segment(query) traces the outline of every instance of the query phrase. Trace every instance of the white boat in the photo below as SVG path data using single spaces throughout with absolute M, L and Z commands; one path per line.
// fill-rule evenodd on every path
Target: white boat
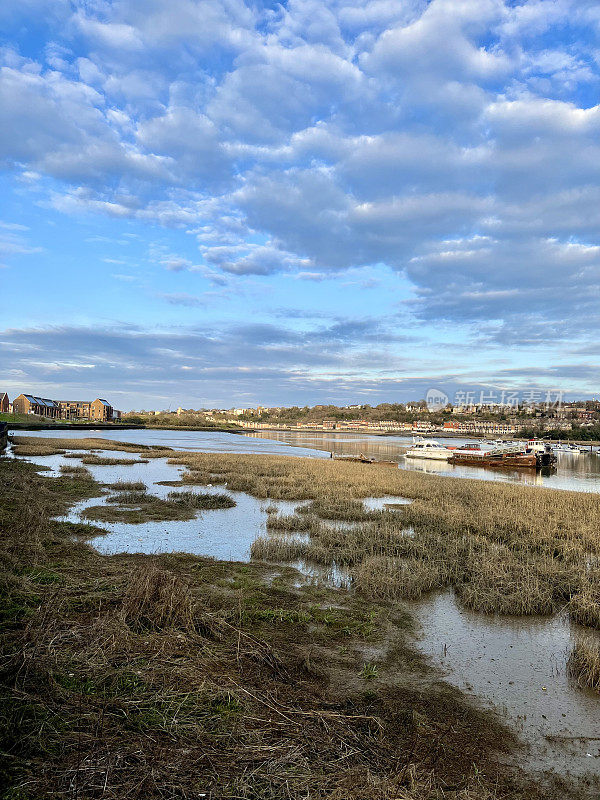
M 482 440 L 479 446 L 481 450 L 487 451 L 494 450 L 500 450 L 507 447 L 510 444 L 502 440 Z
M 413 458 L 444 460 L 448 460 L 454 451 L 449 449 L 434 440 L 417 440 L 406 453 L 406 457 Z
M 564 443 L 560 443 L 552 447 L 557 454 L 566 453 L 573 455 L 580 455 L 581 451 L 578 447 L 572 444 Z
M 546 452 L 546 448 L 548 443 L 542 440 L 538 439 L 530 439 L 526 444 L 526 451 L 533 453 L 541 453 Z

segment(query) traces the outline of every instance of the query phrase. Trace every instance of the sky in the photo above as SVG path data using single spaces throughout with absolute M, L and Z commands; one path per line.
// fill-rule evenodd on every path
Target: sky
M 594 0 L 296 0 L 285 3 L 225 0 L 2 0 L 0 18 L 0 391 L 77 399 L 105 396 L 117 409 L 229 407 L 397 402 L 423 398 L 429 386 L 451 393 L 463 387 L 556 390 L 575 398 L 600 396 L 600 5 Z

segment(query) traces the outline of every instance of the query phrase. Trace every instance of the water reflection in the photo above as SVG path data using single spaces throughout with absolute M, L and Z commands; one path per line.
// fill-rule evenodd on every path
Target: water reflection
M 451 591 L 426 598 L 411 605 L 423 630 L 417 646 L 445 673 L 448 680 L 464 691 L 486 699 L 489 704 L 509 719 L 528 745 L 527 763 L 537 769 L 554 769 L 563 775 L 572 774 L 597 773 L 600 768 L 600 731 L 597 696 L 574 686 L 567 676 L 566 661 L 571 648 L 574 628 L 564 616 L 524 618 L 476 614 L 459 607 Z
M 252 453 L 328 458 L 330 453 L 338 455 L 356 455 L 360 453 L 376 459 L 398 461 L 400 468 L 436 474 L 465 478 L 477 478 L 588 492 L 600 492 L 600 459 L 596 451 L 579 454 L 564 453 L 559 456 L 557 470 L 549 473 L 520 470 L 495 470 L 476 467 L 450 465 L 445 462 L 404 458 L 403 453 L 412 444 L 412 437 L 326 432 L 264 431 L 258 433 L 234 434 L 219 432 L 142 429 L 138 430 L 66 430 L 34 431 L 30 435 L 48 438 L 66 437 L 75 438 L 96 437 L 142 444 L 167 446 L 179 450 L 194 450 L 204 452 Z M 435 440 L 456 447 L 476 440 L 441 436 Z
M 403 454 L 412 443 L 412 436 L 390 436 L 329 432 L 262 431 L 258 433 L 247 433 L 246 437 L 254 439 L 265 438 L 304 449 L 315 448 L 339 455 L 357 455 L 361 453 L 373 459 L 398 461 L 400 468 L 433 474 L 457 477 L 520 483 L 528 485 L 588 492 L 600 492 L 600 458 L 595 451 L 578 454 L 563 453 L 559 455 L 557 470 L 536 472 L 532 470 L 496 470 L 477 467 L 451 465 L 446 462 L 427 459 L 404 459 Z M 436 441 L 451 446 L 460 446 L 478 440 L 452 437 L 436 437 Z

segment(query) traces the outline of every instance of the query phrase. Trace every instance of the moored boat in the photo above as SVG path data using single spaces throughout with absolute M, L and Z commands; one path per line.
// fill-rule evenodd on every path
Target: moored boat
M 521 468 L 536 469 L 538 466 L 538 460 L 536 454 L 532 453 L 526 453 L 521 450 L 512 452 L 506 449 L 498 450 L 463 450 L 459 449 L 454 452 L 449 460 L 450 464 L 457 465 L 480 466 L 502 468 Z
M 422 439 L 414 442 L 411 448 L 405 453 L 406 457 L 411 458 L 442 460 L 448 460 L 454 451 L 434 440 L 426 440 Z

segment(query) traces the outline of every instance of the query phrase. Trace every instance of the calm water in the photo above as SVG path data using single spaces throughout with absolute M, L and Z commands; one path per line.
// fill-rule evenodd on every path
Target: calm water
M 523 470 L 494 470 L 475 467 L 453 466 L 444 462 L 422 459 L 406 459 L 401 455 L 412 442 L 412 437 L 363 435 L 330 432 L 318 433 L 264 431 L 259 433 L 235 434 L 216 432 L 142 429 L 143 430 L 54 431 L 24 432 L 23 435 L 78 438 L 95 437 L 151 445 L 163 445 L 179 450 L 194 450 L 212 452 L 254 453 L 326 458 L 331 453 L 342 455 L 364 455 L 385 460 L 398 460 L 400 468 L 456 477 L 513 482 L 559 489 L 567 489 L 586 492 L 600 492 L 600 457 L 594 452 L 577 455 L 560 454 L 556 471 L 546 474 Z M 436 441 L 459 446 L 471 440 L 440 436 Z
M 411 605 L 423 630 L 418 647 L 444 672 L 447 679 L 465 692 L 484 699 L 486 705 L 500 711 L 527 744 L 526 762 L 535 769 L 555 769 L 563 775 L 599 774 L 600 768 L 600 699 L 592 692 L 574 687 L 567 676 L 566 661 L 576 635 L 598 636 L 593 632 L 571 625 L 565 616 L 527 618 L 483 615 L 461 608 L 452 592 L 443 592 Z
M 412 436 L 379 436 L 375 435 L 327 432 L 319 433 L 276 431 L 266 431 L 246 435 L 254 439 L 268 438 L 289 445 L 297 446 L 305 450 L 313 448 L 326 450 L 337 455 L 363 455 L 381 460 L 398 460 L 400 468 L 447 476 L 511 482 L 588 492 L 600 492 L 600 458 L 595 451 L 579 454 L 559 453 L 557 469 L 548 474 L 527 470 L 495 470 L 476 467 L 450 465 L 446 462 L 424 459 L 404 458 L 402 454 L 412 443 Z M 478 440 L 452 437 L 435 436 L 435 440 L 446 445 L 459 446 Z

